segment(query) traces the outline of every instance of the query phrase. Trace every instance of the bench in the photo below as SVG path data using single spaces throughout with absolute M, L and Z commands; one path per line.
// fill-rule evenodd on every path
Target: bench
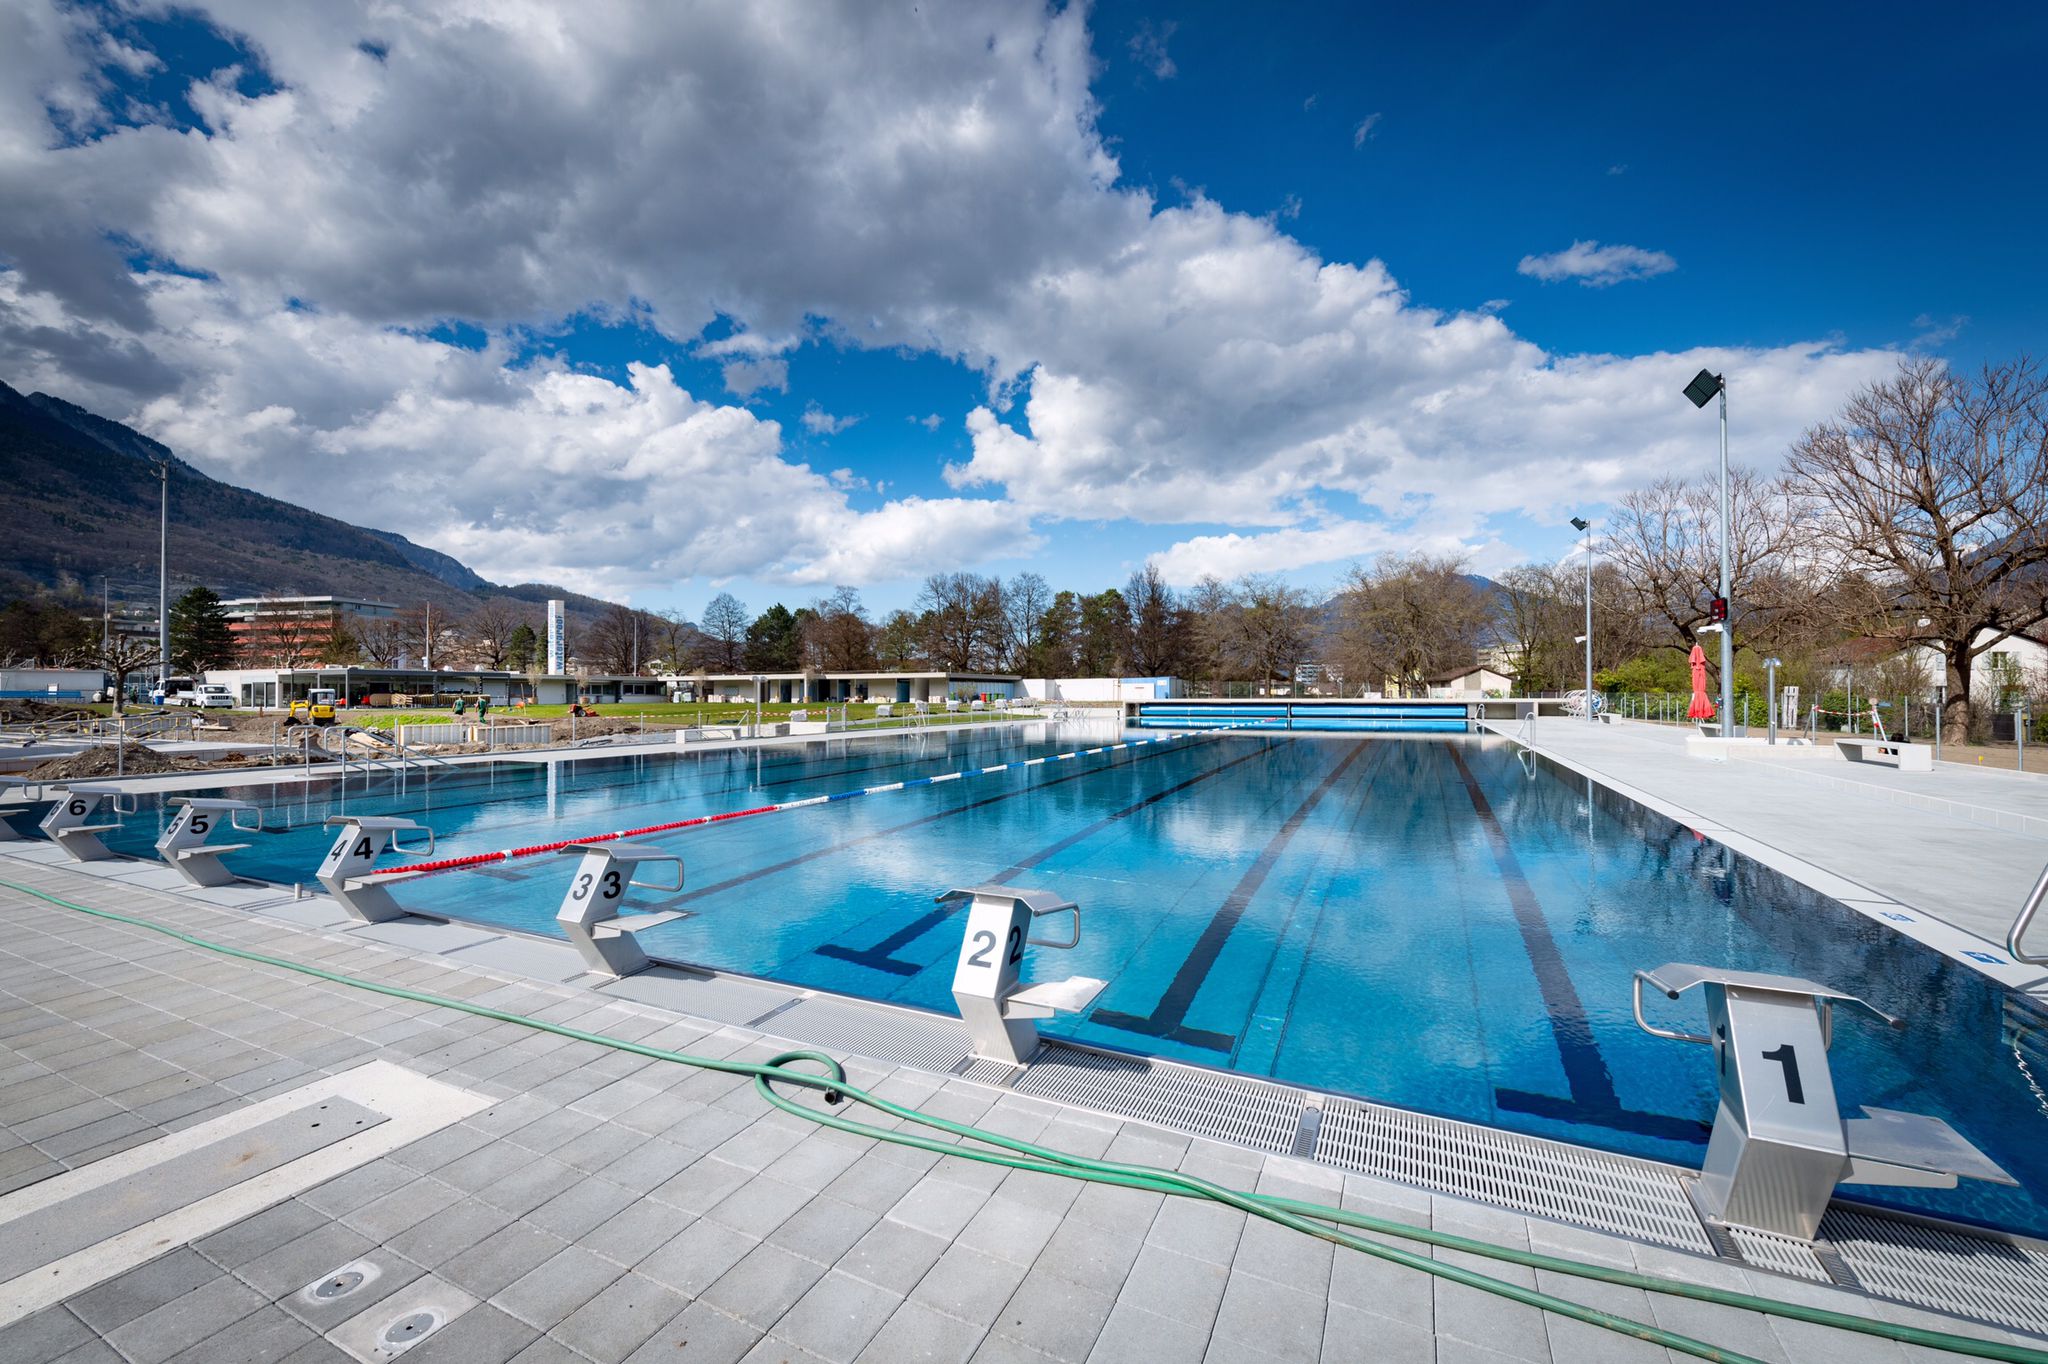
M 1932 749 L 1925 745 L 1876 738 L 1842 737 L 1835 740 L 1835 747 L 1847 761 L 1890 763 L 1902 771 L 1933 771 Z

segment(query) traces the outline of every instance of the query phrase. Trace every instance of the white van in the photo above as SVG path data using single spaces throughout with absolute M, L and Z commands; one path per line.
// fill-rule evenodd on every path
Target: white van
M 181 692 L 169 698 L 168 704 L 204 708 L 231 708 L 235 705 L 232 693 L 226 684 L 202 683 L 189 692 Z

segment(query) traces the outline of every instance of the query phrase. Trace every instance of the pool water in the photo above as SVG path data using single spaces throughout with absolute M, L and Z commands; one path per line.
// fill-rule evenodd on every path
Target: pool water
M 993 881 L 1051 888 L 1082 905 L 1082 942 L 1070 952 L 1035 951 L 1026 976 L 1090 975 L 1109 982 L 1087 1014 L 1044 1023 L 1047 1034 L 1334 1090 L 1447 1116 L 1696 1167 L 1715 1104 L 1709 1051 L 1645 1035 L 1631 1018 L 1631 972 L 1675 960 L 1804 976 L 1850 991 L 1910 1021 L 1902 1033 L 1844 1014 L 1831 1055 L 1840 1101 L 1941 1115 L 2021 1181 L 2019 1190 L 1967 1182 L 1952 1192 L 1851 1187 L 1854 1196 L 2038 1234 L 2048 1232 L 2048 1019 L 1982 976 L 1579 776 L 1492 737 L 1215 733 L 651 837 L 687 864 L 681 893 L 643 892 L 634 908 L 679 908 L 689 916 L 641 935 L 654 955 L 947 1013 L 961 920 L 932 902 L 945 889 Z M 226 791 L 265 805 L 268 832 L 225 860 L 242 875 L 309 883 L 335 813 L 410 815 L 434 828 L 442 857 L 506 848 L 1042 756 L 1105 740 L 1039 726 L 547 764 L 519 762 Z M 569 867 L 546 856 L 400 884 L 393 893 L 407 907 L 550 934 Z M 166 814 L 147 803 L 113 845 L 144 856 Z M 1652 1004 L 1652 1021 L 1700 1031 L 1698 993 Z

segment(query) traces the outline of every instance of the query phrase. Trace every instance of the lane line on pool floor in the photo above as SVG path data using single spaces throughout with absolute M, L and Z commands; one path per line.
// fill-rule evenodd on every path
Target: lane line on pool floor
M 1294 836 L 1345 772 L 1367 749 L 1369 741 L 1360 740 L 1306 797 L 1269 840 L 1207 924 L 1149 1016 L 1097 1008 L 1088 1021 L 1119 1030 L 1174 1040 L 1205 1049 L 1227 1053 L 1235 1046 L 1236 1036 L 1185 1026 L 1186 1015 L 1240 919 Z
M 1269 751 L 1264 747 L 1233 759 L 1162 790 L 1094 822 L 988 877 L 986 883 L 1004 884 L 1014 876 L 1030 870 L 1115 823 Z M 929 910 L 867 948 L 856 949 L 829 943 L 814 949 L 817 954 L 898 975 L 911 976 L 923 971 L 928 963 L 904 961 L 892 954 L 941 924 L 956 911 L 951 907 Z
M 1586 1123 L 1668 1140 L 1699 1142 L 1706 1136 L 1706 1127 L 1695 1120 L 1627 1109 L 1620 1100 L 1610 1070 L 1593 1035 L 1590 1020 L 1555 937 L 1500 820 L 1462 754 L 1453 745 L 1448 753 L 1486 836 L 1511 912 L 1531 965 L 1570 1093 L 1570 1099 L 1497 1086 L 1495 1101 L 1508 1110 L 1569 1122 Z

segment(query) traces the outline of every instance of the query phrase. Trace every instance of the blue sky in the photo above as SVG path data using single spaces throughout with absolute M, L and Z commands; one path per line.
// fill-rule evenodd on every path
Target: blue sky
M 375 501 L 349 514 L 459 555 L 493 578 L 537 577 L 694 613 L 714 590 L 796 604 L 853 581 L 877 609 L 909 603 L 924 571 L 1042 572 L 1055 586 L 1095 590 L 1153 559 L 1176 580 L 1272 569 L 1313 587 L 1380 550 L 1458 550 L 1483 571 L 1564 552 L 1568 518 L 1655 477 L 1710 464 L 1714 432 L 1676 393 L 1702 362 L 1731 373 L 1737 459 L 1768 467 L 1798 431 L 1916 349 L 1969 365 L 2027 350 L 2044 320 L 2039 80 L 2048 12 L 2012 3 L 1945 15 L 1905 6 L 1657 11 L 1619 6 L 949 6 L 930 13 L 868 5 L 640 10 L 629 35 L 535 30 L 515 15 L 463 24 L 427 5 L 293 11 L 237 0 L 174 11 L 35 3 L 0 38 L 0 129 L 19 149 L 0 195 L 0 375 L 131 421 L 220 477 L 302 498 L 308 461 L 403 460 L 439 498 Z

